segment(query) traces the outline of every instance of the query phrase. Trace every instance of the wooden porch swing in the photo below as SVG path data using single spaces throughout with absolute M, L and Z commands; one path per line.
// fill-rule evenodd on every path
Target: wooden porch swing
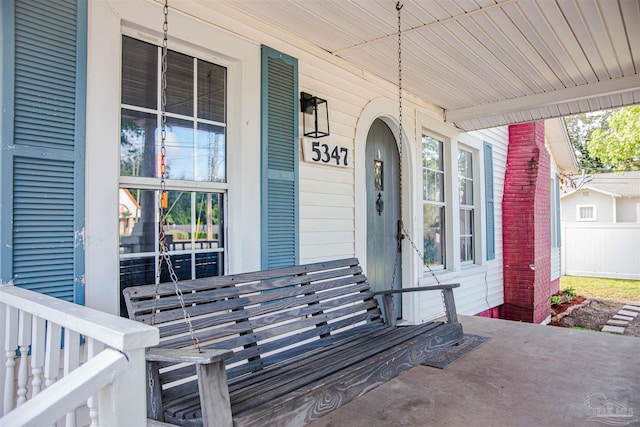
M 171 264 L 164 229 L 164 213 L 168 198 L 165 186 L 166 89 L 168 6 L 165 0 L 164 11 L 162 58 L 162 141 L 161 150 L 160 255 L 155 284 L 127 288 L 123 291 L 130 319 L 158 326 L 162 343 L 147 352 L 147 414 L 150 419 L 186 426 L 300 426 L 330 412 L 425 360 L 429 356 L 462 340 L 462 326 L 458 323 L 452 291 L 458 284 L 387 290 L 376 293 L 372 290 L 356 258 L 352 258 L 283 268 L 179 282 Z M 394 293 L 441 290 L 447 320 L 411 326 L 397 326 L 391 298 Z M 396 4 L 398 19 L 400 125 L 400 153 L 402 153 L 401 3 Z M 164 261 L 170 274 L 171 283 L 160 283 L 159 272 Z M 401 222 L 402 237 L 409 236 Z M 409 239 L 414 249 L 422 256 L 413 241 Z M 376 297 L 381 298 L 384 311 L 380 307 Z M 399 243 L 395 263 L 399 260 Z

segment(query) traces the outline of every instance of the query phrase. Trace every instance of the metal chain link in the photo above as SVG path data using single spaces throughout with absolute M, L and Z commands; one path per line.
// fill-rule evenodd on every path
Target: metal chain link
M 151 316 L 151 324 L 154 326 L 157 309 L 156 304 L 157 304 L 162 267 L 163 262 L 166 264 L 174 289 L 182 310 L 184 319 L 188 327 L 191 338 L 195 348 L 200 350 L 199 341 L 192 325 L 190 316 L 186 308 L 183 294 L 178 285 L 178 278 L 172 263 L 169 253 L 166 236 L 165 227 L 166 219 L 165 210 L 168 206 L 168 194 L 166 190 L 166 129 L 167 117 L 166 113 L 167 97 L 166 93 L 167 85 L 167 64 L 168 42 L 168 0 L 165 0 L 163 11 L 164 16 L 163 29 L 163 36 L 161 58 L 161 145 L 160 152 L 161 156 L 160 171 L 161 178 L 160 185 L 159 220 L 159 254 L 156 275 L 156 284 L 153 304 Z
M 424 256 L 415 243 L 410 234 L 405 228 L 403 220 L 403 205 L 402 201 L 403 191 L 403 92 L 402 69 L 402 45 L 401 10 L 403 6 L 399 0 L 396 4 L 397 18 L 398 52 L 398 87 L 399 121 L 399 134 L 398 138 L 399 158 L 399 175 L 400 205 L 400 215 L 398 233 L 397 246 L 391 283 L 392 289 L 395 285 L 397 269 L 399 263 L 403 238 L 407 238 L 415 252 L 416 252 L 423 264 L 428 270 L 438 285 L 441 284 L 434 271 L 425 263 Z M 448 314 L 444 298 L 444 293 L 440 292 L 445 316 L 448 316 Z
M 151 405 L 151 411 L 155 420 L 158 416 L 157 399 L 153 398 L 155 399 L 149 399 L 152 401 L 148 403 Z M 149 391 L 148 396 L 150 396 L 154 394 L 155 382 L 152 375 L 148 375 L 148 383 Z

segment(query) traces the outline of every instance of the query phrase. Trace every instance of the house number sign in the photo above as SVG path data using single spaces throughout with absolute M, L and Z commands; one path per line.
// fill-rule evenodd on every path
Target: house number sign
M 304 161 L 311 163 L 322 164 L 341 167 L 352 167 L 352 161 L 351 150 L 345 147 L 329 143 L 322 140 L 303 139 L 303 149 Z

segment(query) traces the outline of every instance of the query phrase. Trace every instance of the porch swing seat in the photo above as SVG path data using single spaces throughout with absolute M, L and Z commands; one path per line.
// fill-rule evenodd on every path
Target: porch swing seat
M 452 290 L 457 284 L 373 292 L 356 258 L 179 282 L 193 327 L 200 343 L 201 351 L 195 351 L 173 283 L 161 284 L 157 294 L 155 284 L 126 288 L 124 294 L 130 318 L 150 324 L 155 297 L 155 324 L 160 330 L 161 341 L 158 347 L 148 351 L 148 417 L 163 422 L 186 426 L 301 426 L 330 412 L 425 360 L 428 356 L 463 340 L 462 326 L 457 321 Z M 431 322 L 413 326 L 396 326 L 391 297 L 393 293 L 422 291 L 437 290 L 442 291 L 447 311 L 447 322 Z M 383 314 L 376 297 L 380 298 L 388 316 Z

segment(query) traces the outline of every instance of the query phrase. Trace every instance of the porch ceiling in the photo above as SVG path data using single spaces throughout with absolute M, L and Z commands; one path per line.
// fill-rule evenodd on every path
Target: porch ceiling
M 633 0 L 403 0 L 403 86 L 409 92 L 443 109 L 445 119 L 466 131 L 640 103 L 640 1 Z M 220 7 L 253 20 L 260 29 L 277 36 L 284 33 L 312 44 L 367 71 L 395 83 L 397 79 L 397 28 L 395 0 L 198 0 L 203 4 L 215 9 Z

